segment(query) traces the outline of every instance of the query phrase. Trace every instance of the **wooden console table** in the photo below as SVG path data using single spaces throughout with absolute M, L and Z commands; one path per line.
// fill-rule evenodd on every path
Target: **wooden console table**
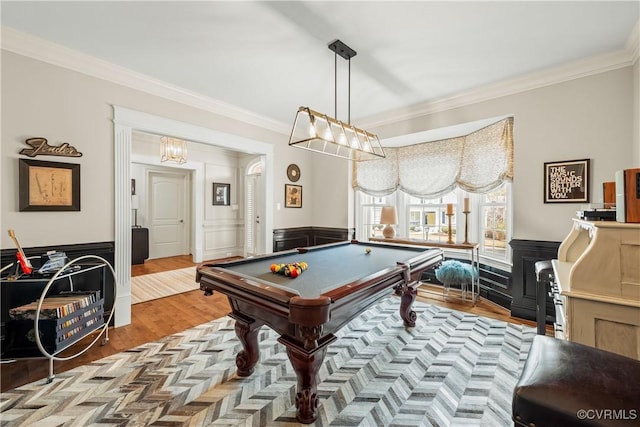
M 464 250 L 469 251 L 471 255 L 471 263 L 472 267 L 477 274 L 474 275 L 471 286 L 471 298 L 473 303 L 475 304 L 480 295 L 479 255 L 479 243 L 446 243 L 415 239 L 393 238 L 388 238 L 370 237 L 369 241 L 406 245 L 413 245 L 438 248 Z

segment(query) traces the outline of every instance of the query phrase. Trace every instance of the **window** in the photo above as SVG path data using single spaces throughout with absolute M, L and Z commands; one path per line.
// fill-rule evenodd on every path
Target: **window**
M 483 238 L 479 239 L 480 245 L 480 251 L 487 256 L 506 260 L 508 243 L 507 239 L 509 219 L 508 200 L 508 185 L 504 185 L 491 193 L 484 194 L 479 202 L 480 222 L 480 234 Z
M 400 191 L 384 197 L 372 197 L 357 190 L 356 195 L 356 211 L 359 215 L 356 219 L 357 239 L 364 240 L 373 237 L 382 237 L 383 226 L 379 224 L 381 209 L 383 205 L 397 205 L 399 222 L 396 226 L 396 237 L 403 238 L 426 240 L 443 243 L 448 242 L 448 231 L 447 204 L 452 204 L 454 214 L 451 218 L 452 239 L 459 243 L 465 241 L 465 223 L 469 241 L 479 243 L 481 262 L 509 270 L 510 254 L 508 242 L 511 232 L 510 183 L 504 183 L 500 188 L 485 194 L 471 194 L 459 189 L 434 199 L 415 198 Z M 466 219 L 462 211 L 465 198 L 469 198 L 470 212 Z
M 357 238 L 361 240 L 366 240 L 372 237 L 383 237 L 382 231 L 385 226 L 380 224 L 380 219 L 382 208 L 382 206 L 393 204 L 392 202 L 393 198 L 391 196 L 379 197 L 370 196 L 358 191 L 359 195 L 360 207 L 359 211 L 360 215 L 360 221 L 357 220 L 358 226 Z
M 408 230 L 404 235 L 413 239 L 429 240 L 433 241 L 446 243 L 448 240 L 448 219 L 446 215 L 447 204 L 456 204 L 457 200 L 457 195 L 455 191 L 439 198 L 433 199 L 421 199 L 408 196 L 407 208 L 409 217 Z M 456 228 L 456 217 L 454 214 L 451 219 L 452 234 L 455 234 Z

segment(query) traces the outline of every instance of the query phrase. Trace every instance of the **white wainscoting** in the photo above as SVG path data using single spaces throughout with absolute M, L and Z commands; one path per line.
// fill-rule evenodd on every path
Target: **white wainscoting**
M 242 256 L 244 252 L 244 224 L 240 222 L 225 222 L 223 223 L 206 223 L 203 225 L 204 229 L 204 260 L 209 260 L 233 256 Z

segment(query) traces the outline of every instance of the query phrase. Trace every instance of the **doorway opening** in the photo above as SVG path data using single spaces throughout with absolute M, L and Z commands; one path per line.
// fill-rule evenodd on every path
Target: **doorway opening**
M 160 165 L 159 155 L 149 153 L 132 155 L 132 138 L 135 131 L 159 135 L 167 135 L 212 146 L 220 147 L 240 152 L 260 155 L 264 160 L 263 203 L 261 207 L 262 242 L 266 242 L 273 231 L 273 214 L 274 146 L 270 143 L 134 110 L 114 105 L 114 157 L 115 161 L 114 180 L 115 204 L 115 264 L 117 288 L 114 323 L 117 328 L 131 323 L 131 238 L 132 212 L 131 189 L 131 163 L 136 162 L 155 165 Z M 205 196 L 210 184 L 206 182 L 205 168 L 202 164 L 193 165 L 191 192 L 192 203 L 191 220 L 193 237 L 191 243 L 194 262 L 201 262 L 204 256 L 205 240 L 204 229 L 200 226 L 205 223 Z M 270 248 L 264 247 L 264 253 L 272 252 Z
M 149 259 L 155 259 L 190 254 L 189 245 L 189 218 L 190 214 L 189 187 L 189 174 L 185 171 L 168 171 L 147 170 L 147 184 L 148 194 L 147 201 L 149 236 Z
M 245 183 L 245 252 L 244 257 L 250 257 L 259 255 L 262 247 L 262 237 L 261 210 L 258 208 L 263 205 L 263 194 L 261 190 L 263 187 L 263 161 L 260 157 L 252 161 L 247 165 Z

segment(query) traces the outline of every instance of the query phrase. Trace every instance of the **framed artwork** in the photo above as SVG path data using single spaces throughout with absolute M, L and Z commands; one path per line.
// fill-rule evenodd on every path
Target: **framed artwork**
M 230 184 L 218 183 L 213 183 L 213 205 L 226 206 L 230 206 Z
M 588 203 L 590 190 L 589 179 L 589 173 L 590 159 L 552 162 L 544 162 L 544 203 Z
M 285 208 L 302 208 L 302 186 L 300 185 L 285 184 Z
M 35 160 L 19 159 L 19 211 L 80 211 L 80 165 L 76 164 L 42 161 Z

